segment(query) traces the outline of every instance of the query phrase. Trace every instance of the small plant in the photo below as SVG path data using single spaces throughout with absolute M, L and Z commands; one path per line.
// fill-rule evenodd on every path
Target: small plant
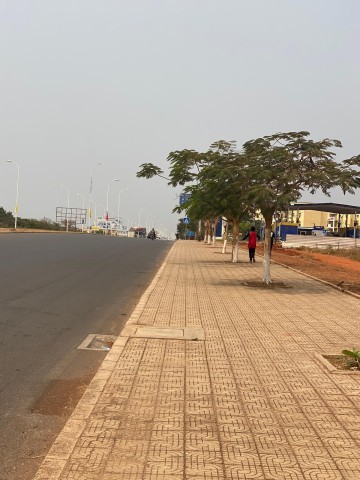
M 346 349 L 342 351 L 342 354 L 346 356 L 350 357 L 351 361 L 351 365 L 350 366 L 349 364 L 350 368 L 355 365 L 356 369 L 360 370 L 360 351 L 354 348 L 351 350 L 346 350 Z

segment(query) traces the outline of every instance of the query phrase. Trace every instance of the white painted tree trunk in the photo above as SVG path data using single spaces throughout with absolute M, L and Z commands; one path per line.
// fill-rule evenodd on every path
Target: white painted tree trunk
M 209 231 L 209 222 L 208 220 L 204 222 L 205 231 L 204 234 L 204 243 L 206 244 L 208 243 Z
M 237 241 L 235 244 L 233 242 L 232 249 L 232 261 L 233 263 L 237 263 L 238 261 L 238 252 L 239 248 L 238 243 Z
M 226 221 L 225 227 L 224 238 L 223 245 L 222 254 L 225 254 L 226 252 L 227 243 L 228 239 L 228 222 Z
M 268 218 L 265 218 L 265 236 L 264 249 L 263 272 L 263 281 L 267 284 L 273 283 L 272 282 L 270 271 L 270 265 L 271 243 L 271 231 L 272 217 Z
M 212 233 L 212 246 L 215 247 L 216 241 L 216 232 L 218 221 L 219 221 L 217 216 L 215 220 L 214 218 Z
M 238 251 L 239 247 L 238 243 L 239 225 L 239 221 L 234 219 L 233 224 L 233 231 L 232 250 L 232 256 L 231 260 L 233 263 L 237 263 L 238 261 Z

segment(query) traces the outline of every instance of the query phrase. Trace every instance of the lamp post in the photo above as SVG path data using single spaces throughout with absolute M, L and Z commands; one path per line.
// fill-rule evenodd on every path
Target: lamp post
M 92 197 L 93 179 L 93 167 L 90 172 L 90 183 L 89 202 L 89 207 L 88 211 L 89 223 L 89 228 L 91 227 L 91 223 L 92 211 L 91 212 L 92 204 Z M 102 165 L 102 162 L 98 162 L 94 167 Z
M 68 233 L 69 228 L 68 215 L 69 206 L 70 202 L 70 188 L 63 185 L 61 185 L 61 188 L 65 188 L 67 191 L 68 192 L 67 197 L 67 203 L 66 220 L 66 230 Z
M 119 231 L 120 221 L 120 205 L 121 193 L 125 192 L 129 190 L 128 188 L 125 189 L 120 191 L 118 197 L 118 210 L 117 215 L 118 225 L 118 229 Z
M 97 204 L 95 201 L 93 202 L 95 206 L 95 214 L 94 225 L 97 226 Z
M 8 160 L 7 159 L 7 163 L 13 163 L 17 168 L 17 173 L 16 192 L 15 211 L 14 210 L 15 216 L 14 228 L 17 229 L 17 225 L 18 207 L 18 202 L 19 184 L 19 165 L 16 161 Z
M 106 206 L 106 210 L 108 213 L 109 209 L 109 199 L 110 183 L 111 183 L 110 181 L 107 185 L 107 189 Z M 120 181 L 118 180 L 120 179 L 114 179 L 111 181 L 116 182 Z
M 110 183 L 112 182 L 109 182 L 107 186 L 107 190 L 106 205 L 106 219 L 108 222 L 109 218 L 109 199 Z M 114 179 L 111 181 L 116 182 L 120 181 L 118 180 L 120 179 Z M 108 231 L 108 226 L 106 226 L 106 231 Z
M 83 201 L 82 208 L 84 211 L 85 207 L 85 196 L 83 194 L 77 193 L 76 196 L 82 197 Z M 83 233 L 83 221 L 82 223 L 81 226 L 82 224 L 81 230 Z

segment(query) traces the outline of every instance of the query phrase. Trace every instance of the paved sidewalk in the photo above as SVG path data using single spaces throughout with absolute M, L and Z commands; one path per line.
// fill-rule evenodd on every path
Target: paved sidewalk
M 202 243 L 178 241 L 136 308 L 125 329 L 113 347 L 36 475 L 36 480 L 76 479 L 81 480 L 209 480 L 269 479 L 354 480 L 360 478 L 360 374 L 333 374 L 315 355 L 321 353 L 340 353 L 343 348 L 360 347 L 360 299 L 352 297 L 278 265 L 272 265 L 273 278 L 286 284 L 289 288 L 265 288 L 245 286 L 246 281 L 261 280 L 262 262 L 250 264 L 244 251 L 240 255 L 240 264 L 229 264 L 229 255 L 221 255 L 221 247 L 213 248 Z

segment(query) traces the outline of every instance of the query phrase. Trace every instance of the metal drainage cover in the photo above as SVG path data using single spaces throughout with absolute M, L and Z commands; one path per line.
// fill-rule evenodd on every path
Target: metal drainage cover
M 116 340 L 118 336 L 111 335 L 89 334 L 85 339 L 78 347 L 78 349 L 92 350 L 103 351 L 109 351 Z
M 288 288 L 292 288 L 291 286 L 286 284 L 283 282 L 273 282 L 269 284 L 267 284 L 261 281 L 245 281 L 243 284 L 244 286 L 251 287 L 267 289 L 273 289 L 282 288 L 280 289 Z

